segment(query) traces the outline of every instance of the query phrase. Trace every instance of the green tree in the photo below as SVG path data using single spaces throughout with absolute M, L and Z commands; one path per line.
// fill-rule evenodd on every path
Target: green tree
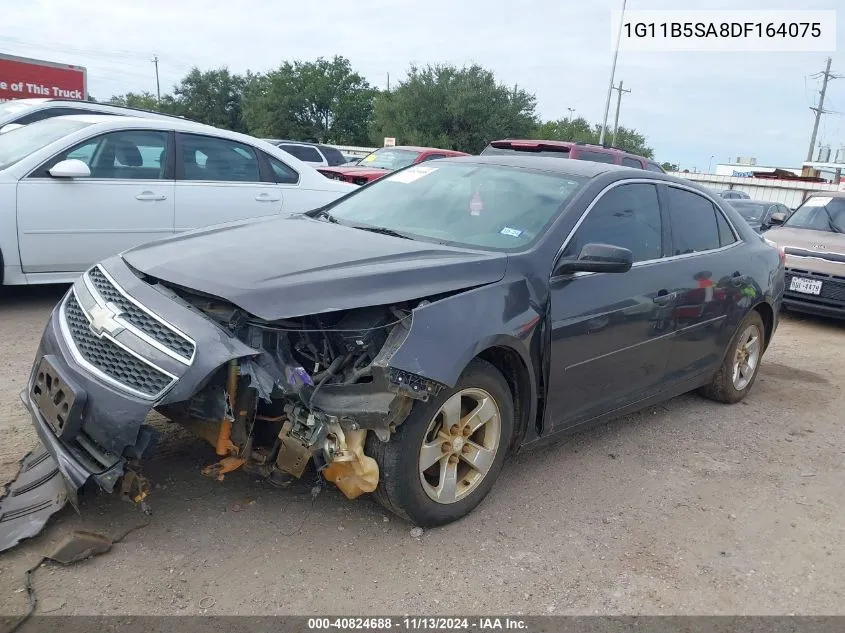
M 172 97 L 168 96 L 162 98 L 162 103 L 167 110 L 191 120 L 219 127 L 241 132 L 246 130 L 242 114 L 242 106 L 244 91 L 248 82 L 254 80 L 252 75 L 243 76 L 231 73 L 226 67 L 205 71 L 201 71 L 195 67 L 174 87 Z
M 679 170 L 679 165 L 668 162 L 664 162 L 660 165 L 665 171 L 670 172 L 675 172 Z
M 373 108 L 374 91 L 363 77 L 352 69 L 349 59 L 336 55 L 332 60 L 320 58 L 312 62 L 286 62 L 276 69 L 256 78 L 247 88 L 244 104 L 244 117 L 251 133 L 260 136 L 345 144 L 362 144 L 368 141 L 368 128 Z
M 601 124 L 590 124 L 583 116 L 570 120 L 549 121 L 539 124 L 533 131 L 532 138 L 539 139 L 571 141 L 597 144 L 600 137 L 601 129 Z M 619 126 L 615 146 L 635 154 L 649 158 L 653 158 L 653 149 L 647 146 L 645 137 L 635 130 Z M 605 139 L 612 139 L 612 130 L 607 133 Z
M 371 137 L 373 142 L 380 144 L 384 137 L 397 137 L 397 143 L 424 145 L 476 153 L 480 152 L 489 141 L 501 138 L 529 135 L 536 126 L 535 112 L 536 100 L 533 94 L 521 89 L 497 83 L 493 73 L 477 65 L 460 68 L 450 65 L 429 65 L 423 68 L 412 66 L 406 79 L 392 92 L 382 92 L 376 97 Z
M 156 95 L 146 91 L 139 93 L 133 93 L 131 92 L 121 95 L 112 96 L 107 103 L 113 105 L 150 110 L 161 110 L 163 109 L 159 103 Z

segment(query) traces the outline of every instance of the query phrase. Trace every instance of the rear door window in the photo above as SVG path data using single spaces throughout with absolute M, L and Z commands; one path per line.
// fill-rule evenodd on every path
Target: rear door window
M 255 182 L 261 182 L 258 160 L 254 150 L 250 147 L 241 143 L 222 138 L 190 134 L 180 134 L 181 155 L 176 157 L 181 161 L 181 178 L 190 181 Z
M 573 150 L 572 157 L 581 160 L 603 163 L 615 164 L 616 160 L 614 155 L 609 153 L 592 150 L 585 150 L 579 149 L 577 150 Z
M 320 151 L 325 158 L 329 166 L 337 166 L 348 162 L 341 152 L 336 148 L 328 146 L 320 146 Z
M 664 173 L 664 171 L 662 167 L 656 163 L 649 161 L 648 161 L 646 165 L 646 169 L 650 171 L 656 171 L 654 172 Z
M 641 161 L 637 159 L 632 158 L 628 157 L 622 157 L 622 165 L 625 166 L 641 169 L 643 168 Z
M 717 249 L 722 246 L 722 238 L 717 217 L 718 212 L 712 202 L 700 195 L 691 191 L 674 187 L 669 187 L 667 192 L 673 239 L 673 255 L 680 255 Z M 723 238 L 728 239 L 726 234 Z
M 315 147 L 309 146 L 290 144 L 280 144 L 279 147 L 297 158 L 305 162 L 318 163 L 323 163 L 323 158 L 319 151 Z

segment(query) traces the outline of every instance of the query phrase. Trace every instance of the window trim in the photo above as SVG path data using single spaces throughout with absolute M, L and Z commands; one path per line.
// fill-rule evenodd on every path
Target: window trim
M 175 181 L 175 157 L 176 153 L 175 134 L 173 130 L 164 130 L 153 128 L 124 128 L 105 131 L 87 138 L 64 148 L 26 174 L 21 180 L 30 179 L 43 179 L 56 180 L 46 172 L 60 161 L 56 159 L 60 155 L 67 154 L 76 148 L 108 135 L 129 132 L 156 132 L 163 133 L 167 136 L 165 149 L 166 153 L 165 169 L 162 178 L 150 179 L 123 179 L 90 177 L 79 180 L 86 182 L 169 182 Z
M 590 203 L 568 234 L 553 260 L 549 281 L 566 278 L 572 278 L 600 274 L 614 274 L 581 271 L 563 275 L 554 275 L 553 273 L 570 241 L 589 213 L 604 195 L 612 189 L 625 184 L 652 184 L 657 186 L 659 197 L 661 186 L 672 186 L 698 194 L 714 204 L 714 206 L 723 216 L 734 234 L 736 241 L 726 246 L 708 250 L 665 257 L 633 263 L 632 268 L 685 259 L 693 257 L 725 251 L 745 243 L 737 231 L 730 219 L 711 197 L 692 187 L 666 180 L 646 178 L 636 178 L 614 181 L 603 188 Z M 664 202 L 661 197 L 661 217 L 663 217 Z
M 249 143 L 244 142 L 210 134 L 190 131 L 184 131 L 180 130 L 175 132 L 174 156 L 174 178 L 176 182 L 195 183 L 253 186 L 267 183 L 265 169 L 269 169 L 269 165 L 265 165 L 261 158 L 261 154 L 262 150 Z M 254 181 L 210 180 L 189 180 L 185 179 L 184 168 L 182 161 L 175 161 L 177 155 L 181 157 L 182 153 L 182 137 L 186 135 L 202 137 L 230 142 L 247 147 L 252 150 L 256 159 L 258 170 L 258 180 Z

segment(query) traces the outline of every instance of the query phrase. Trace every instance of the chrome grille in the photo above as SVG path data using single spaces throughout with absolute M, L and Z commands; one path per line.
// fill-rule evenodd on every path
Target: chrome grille
M 88 318 L 80 306 L 73 292 L 69 292 L 64 307 L 64 314 L 71 341 L 82 358 L 95 369 L 112 381 L 141 395 L 152 398 L 157 396 L 170 386 L 174 378 L 139 359 L 105 337 L 99 337 L 92 332 Z
M 94 267 L 86 274 L 92 285 L 105 302 L 111 302 L 121 310 L 120 318 L 179 357 L 187 361 L 192 359 L 195 349 L 194 344 L 189 340 L 151 315 L 121 293 L 108 278 L 98 267 Z

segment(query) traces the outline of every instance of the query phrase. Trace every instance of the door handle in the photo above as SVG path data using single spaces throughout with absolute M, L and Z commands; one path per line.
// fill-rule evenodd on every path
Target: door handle
M 162 194 L 157 194 L 151 191 L 145 191 L 137 195 L 136 194 L 136 199 L 142 201 L 162 201 L 166 199 L 166 196 Z
M 676 293 L 665 290 L 660 290 L 657 294 L 653 299 L 654 303 L 661 306 L 664 306 L 670 303 L 675 297 Z
M 274 197 L 267 193 L 261 193 L 255 196 L 255 200 L 261 202 L 277 202 L 282 198 L 278 197 Z

